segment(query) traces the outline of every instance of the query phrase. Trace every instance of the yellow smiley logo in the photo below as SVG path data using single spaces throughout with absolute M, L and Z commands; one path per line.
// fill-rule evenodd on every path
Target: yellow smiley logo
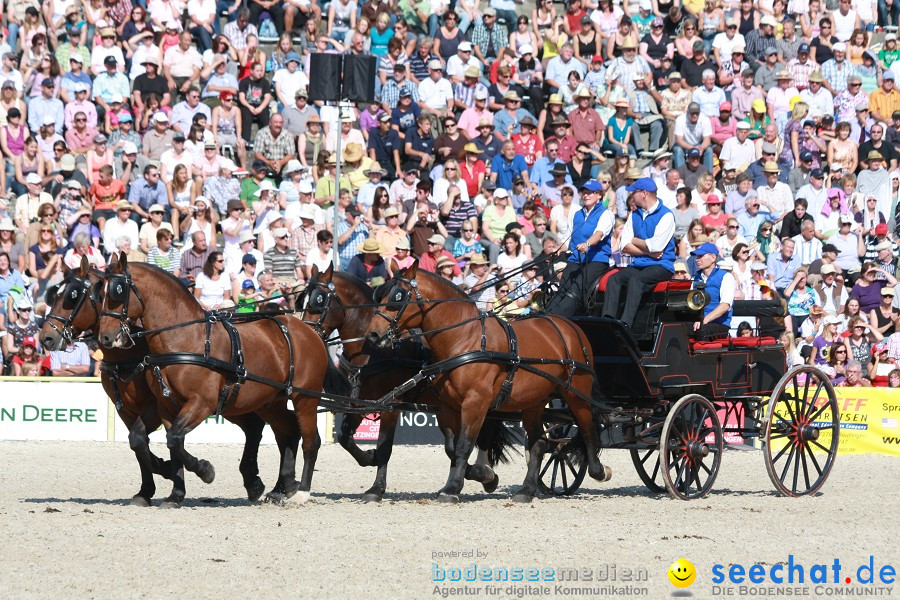
M 680 588 L 686 588 L 693 584 L 696 577 L 696 570 L 693 564 L 689 561 L 683 558 L 672 563 L 667 572 L 670 583 L 674 586 Z

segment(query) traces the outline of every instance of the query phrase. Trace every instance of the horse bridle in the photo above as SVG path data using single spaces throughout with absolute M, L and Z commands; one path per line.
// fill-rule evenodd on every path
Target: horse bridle
M 336 300 L 339 306 L 344 307 L 333 282 L 326 283 L 319 280 L 319 273 L 316 273 L 307 283 L 303 309 L 304 317 L 306 313 L 319 316 L 317 321 L 305 321 L 315 330 L 318 335 L 324 339 L 328 333 L 325 329 L 325 325 L 331 305 L 332 300 Z
M 101 317 L 112 317 L 120 320 L 120 330 L 126 339 L 128 344 L 122 348 L 129 348 L 135 345 L 131 330 L 135 322 L 128 316 L 130 301 L 132 291 L 141 304 L 142 308 L 147 307 L 126 266 L 123 273 L 104 274 L 105 281 L 103 301 L 101 305 Z M 108 310 L 107 306 L 110 299 L 117 302 L 122 302 L 122 310 L 119 312 Z
M 79 313 L 86 299 L 90 300 L 92 307 L 96 314 L 98 310 L 96 294 L 92 290 L 92 284 L 89 277 L 82 278 L 72 273 L 72 280 L 64 289 L 64 301 L 69 301 L 74 305 L 70 313 L 65 318 L 52 312 L 46 315 L 45 322 L 61 336 L 62 340 L 69 344 L 74 343 L 76 335 L 72 326 L 74 320 Z M 96 274 L 102 276 L 100 272 L 91 270 Z M 54 321 L 60 322 L 58 326 Z
M 420 305 L 426 301 L 419 291 L 416 279 L 403 278 L 398 272 L 392 280 L 393 284 L 385 296 L 385 302 L 375 309 L 375 314 L 384 319 L 389 323 L 388 333 L 392 342 L 398 342 L 402 337 L 399 323 L 407 307 L 412 303 L 410 290 L 405 289 L 399 285 L 404 282 L 412 289 L 416 297 L 415 304 Z M 382 306 L 397 309 L 396 315 L 392 317 L 381 310 Z

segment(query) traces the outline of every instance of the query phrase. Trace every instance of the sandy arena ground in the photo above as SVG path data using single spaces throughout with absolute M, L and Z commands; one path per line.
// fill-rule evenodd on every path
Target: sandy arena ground
M 239 447 L 195 445 L 193 451 L 216 465 L 217 480 L 208 487 L 191 475 L 185 507 L 180 510 L 142 509 L 125 505 L 138 487 L 137 467 L 126 444 L 1 442 L 0 453 L 0 598 L 235 598 L 258 597 L 325 598 L 427 598 L 463 585 L 433 582 L 433 563 L 444 569 L 478 564 L 487 567 L 591 568 L 598 575 L 616 565 L 616 588 L 644 588 L 642 597 L 665 598 L 675 591 L 666 578 L 667 567 L 680 556 L 695 563 L 699 578 L 689 590 L 697 598 L 717 597 L 710 580 L 713 564 L 776 564 L 795 554 L 794 562 L 831 564 L 839 557 L 845 573 L 856 578 L 856 568 L 873 554 L 876 571 L 886 563 L 900 568 L 897 483 L 900 479 L 900 460 L 879 456 L 841 456 L 822 495 L 797 501 L 774 495 L 759 452 L 727 452 L 712 496 L 689 503 L 648 495 L 641 486 L 626 451 L 606 451 L 601 458 L 615 470 L 608 485 L 587 481 L 581 494 L 569 499 L 541 499 L 528 506 L 509 503 L 510 486 L 524 477 L 524 460 L 500 467 L 501 487 L 490 497 L 468 483 L 460 506 L 434 503 L 432 495 L 445 481 L 447 460 L 436 447 L 397 447 L 389 474 L 389 495 L 380 506 L 359 501 L 360 494 L 369 486 L 375 471 L 357 467 L 343 450 L 331 444 L 321 450 L 310 503 L 303 506 L 247 505 L 237 469 Z M 573 583 L 496 584 L 472 583 L 467 597 L 570 597 L 590 587 L 611 583 Z M 264 446 L 260 458 L 263 479 L 270 485 L 275 479 L 276 448 Z M 648 581 L 624 582 L 621 574 L 624 569 L 643 569 Z M 435 552 L 472 551 L 477 557 L 438 558 Z M 628 597 L 621 591 L 596 591 L 588 597 Z M 880 591 L 880 597 L 900 596 L 899 585 Z M 168 483 L 158 482 L 158 499 L 168 494 Z M 809 586 L 809 597 L 830 596 Z M 734 586 L 734 597 L 749 596 Z

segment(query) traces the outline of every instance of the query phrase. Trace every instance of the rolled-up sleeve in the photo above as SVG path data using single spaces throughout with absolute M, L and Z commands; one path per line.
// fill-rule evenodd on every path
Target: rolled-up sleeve
M 654 235 L 649 239 L 645 241 L 649 252 L 662 252 L 673 238 L 675 229 L 675 222 L 673 213 L 667 213 L 661 217 L 655 228 Z

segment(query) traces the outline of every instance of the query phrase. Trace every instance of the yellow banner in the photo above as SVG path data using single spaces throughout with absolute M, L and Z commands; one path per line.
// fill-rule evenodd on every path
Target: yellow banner
M 900 456 L 900 390 L 884 388 L 861 388 L 836 388 L 837 401 L 841 416 L 839 454 L 861 454 L 874 453 Z M 823 415 L 822 419 L 830 419 L 830 415 Z

